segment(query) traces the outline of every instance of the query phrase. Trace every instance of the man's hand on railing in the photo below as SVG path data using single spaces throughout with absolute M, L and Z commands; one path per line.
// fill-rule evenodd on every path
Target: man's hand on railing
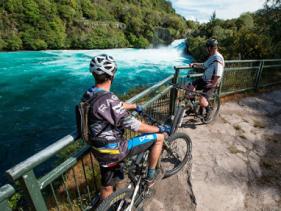
M 174 66 L 174 69 L 180 70 L 183 69 L 188 69 L 192 68 L 189 63 L 188 65 L 180 66 Z
M 203 68 L 203 64 L 201 63 L 191 63 L 190 66 L 192 68 L 201 68 L 202 69 Z

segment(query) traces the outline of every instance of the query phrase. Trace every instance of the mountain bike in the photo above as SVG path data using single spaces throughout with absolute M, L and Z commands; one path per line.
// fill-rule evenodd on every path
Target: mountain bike
M 126 188 L 117 190 L 100 204 L 96 210 L 101 211 L 111 210 L 116 211 L 121 211 L 142 210 L 142 207 L 145 200 L 152 197 L 153 193 L 153 189 L 149 188 L 145 179 L 147 174 L 149 149 L 148 150 L 131 158 L 124 162 L 125 168 L 130 182 Z M 162 170 L 164 175 L 163 179 L 172 176 L 181 170 L 187 162 L 188 163 L 189 173 L 191 169 L 191 165 L 192 155 L 191 156 L 192 145 L 190 137 L 184 133 L 175 132 L 179 126 L 183 113 L 183 109 L 178 109 L 174 117 L 171 117 L 167 119 L 166 123 L 171 123 L 171 135 L 164 141 L 162 153 L 157 166 Z M 159 125 L 160 123 L 148 114 L 143 113 L 143 117 L 152 125 Z
M 183 85 L 173 84 L 174 88 L 178 89 L 179 90 L 184 90 L 184 95 L 179 97 L 178 100 L 178 105 L 180 105 L 184 107 L 185 112 L 185 116 L 192 116 L 196 119 L 200 119 L 203 123 L 207 124 L 215 120 L 219 112 L 220 106 L 220 98 L 218 94 L 218 87 L 211 96 L 207 99 L 209 104 L 209 111 L 208 111 L 200 106 L 199 101 L 200 97 L 203 96 L 205 97 L 205 93 L 201 91 L 191 91 L 188 87 Z

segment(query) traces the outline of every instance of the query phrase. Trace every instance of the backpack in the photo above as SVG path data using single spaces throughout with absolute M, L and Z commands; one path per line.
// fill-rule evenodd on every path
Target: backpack
M 78 136 L 82 138 L 86 143 L 91 144 L 90 138 L 89 123 L 89 114 L 92 103 L 105 94 L 107 92 L 101 91 L 94 93 L 92 97 L 89 99 L 85 101 L 82 100 L 79 104 L 75 106 L 76 120 L 76 124 L 77 128 Z M 104 128 L 95 136 L 97 136 L 106 128 Z

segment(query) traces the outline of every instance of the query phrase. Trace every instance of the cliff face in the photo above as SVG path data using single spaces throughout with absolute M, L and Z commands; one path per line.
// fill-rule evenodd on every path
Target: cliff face
M 156 46 L 160 44 L 168 44 L 172 42 L 173 40 L 173 38 L 170 32 L 167 28 L 160 27 L 156 27 L 155 29 L 153 41 L 153 45 Z
M 0 12 L 0 50 L 14 50 L 29 49 L 33 50 L 44 49 L 83 48 L 89 49 L 96 48 L 135 47 L 141 48 L 147 47 L 151 44 L 169 43 L 173 40 L 184 36 L 186 28 L 186 23 L 183 17 L 177 15 L 169 2 L 164 0 L 112 0 L 97 0 L 93 1 L 89 0 L 54 1 L 50 0 L 7 0 L 2 3 L 3 8 Z

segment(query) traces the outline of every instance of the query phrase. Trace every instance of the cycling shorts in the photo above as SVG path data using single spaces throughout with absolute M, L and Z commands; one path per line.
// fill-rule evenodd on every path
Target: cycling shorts
M 195 88 L 196 86 L 196 90 L 203 90 L 203 94 L 205 98 L 209 99 L 214 93 L 216 88 L 207 88 L 207 84 L 209 84 L 201 78 L 198 78 L 200 79 L 196 79 L 194 82 L 193 80 L 192 84 Z
M 131 157 L 147 150 L 156 142 L 157 138 L 157 134 L 153 133 L 155 134 L 143 134 L 139 136 L 133 137 L 134 138 L 128 140 L 128 153 L 126 157 L 126 158 Z M 122 163 L 120 164 L 116 164 L 115 166 L 111 167 L 105 167 L 104 165 L 100 165 L 101 175 L 101 183 L 103 187 L 109 186 L 113 186 L 117 183 L 124 179 L 124 171 Z

